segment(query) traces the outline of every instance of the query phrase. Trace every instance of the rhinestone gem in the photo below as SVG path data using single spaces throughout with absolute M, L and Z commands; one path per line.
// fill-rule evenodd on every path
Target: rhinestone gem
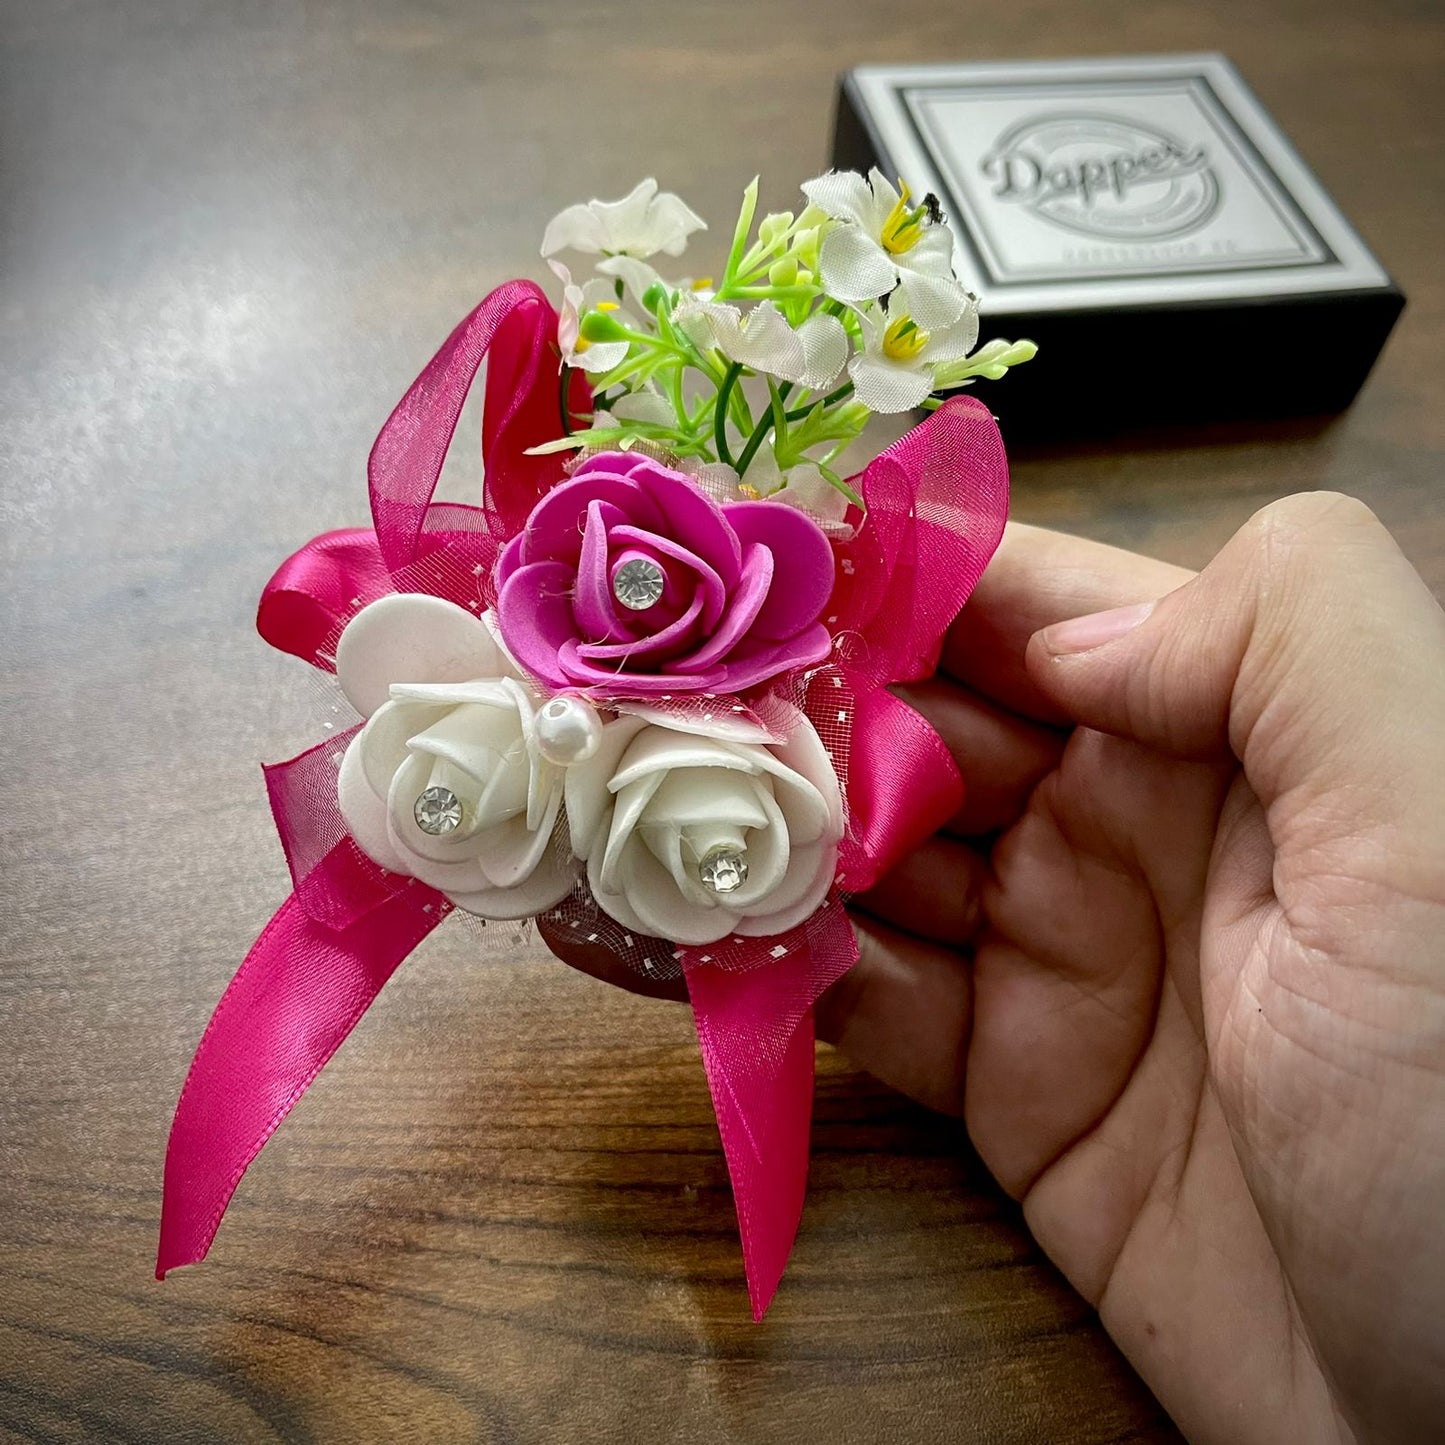
M 463 812 L 461 802 L 451 790 L 440 786 L 426 788 L 417 798 L 413 809 L 415 821 L 422 832 L 432 836 L 440 836 L 450 833 L 460 825 Z
M 703 858 L 699 866 L 699 877 L 704 886 L 716 893 L 729 894 L 741 887 L 748 877 L 748 864 L 744 853 L 727 847 L 718 847 L 709 851 Z
M 661 598 L 664 588 L 664 575 L 660 567 L 650 561 L 640 558 L 635 558 L 623 564 L 613 576 L 613 594 L 623 606 L 631 610 L 640 611 L 652 606 Z

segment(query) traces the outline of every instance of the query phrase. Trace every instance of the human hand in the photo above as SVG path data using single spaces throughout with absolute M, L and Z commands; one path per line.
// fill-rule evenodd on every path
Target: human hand
M 818 1006 L 818 1026 L 864 1067 L 923 1102 L 964 1115 L 981 1158 L 1022 1205 L 1029 1225 L 1185 1431 L 1196 1441 L 1424 1440 L 1442 1417 L 1445 1163 L 1445 617 L 1382 528 L 1359 503 L 1309 495 L 1280 502 L 1253 519 L 1199 576 L 1096 544 L 1016 525 L 947 639 L 938 678 L 905 691 L 958 756 L 971 787 L 961 815 L 857 903 L 860 963 Z

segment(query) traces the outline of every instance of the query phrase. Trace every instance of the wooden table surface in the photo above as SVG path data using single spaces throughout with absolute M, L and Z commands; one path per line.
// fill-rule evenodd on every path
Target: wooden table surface
M 279 559 L 317 531 L 365 520 L 364 457 L 380 420 L 455 320 L 505 276 L 537 275 L 540 226 L 560 206 L 653 173 L 721 224 L 754 170 L 774 203 L 825 164 L 834 73 L 859 62 L 1222 48 L 1232 56 L 1409 293 L 1411 305 L 1357 406 L 1332 425 L 1289 423 L 1017 455 L 1016 514 L 1199 564 L 1268 498 L 1313 486 L 1356 491 L 1376 508 L 1438 592 L 1444 587 L 1441 229 L 1445 219 L 1445 33 L 1437 0 L 1146 0 L 935 3 L 397 0 L 190 4 L 177 0 L 5 0 L 0 172 L 3 586 L 0 808 L 0 1431 L 35 1440 L 921 1441 L 1086 1442 L 1175 1439 L 1163 1415 L 974 1160 L 959 1126 L 908 1105 L 822 1049 L 811 1191 L 793 1263 L 766 1324 L 750 1323 L 724 1166 L 686 1011 L 614 992 L 558 965 L 513 927 L 447 926 L 407 965 L 245 1179 L 207 1264 L 151 1280 L 162 1156 L 175 1095 L 209 1009 L 288 883 L 255 766 L 313 738 L 324 706 L 301 665 L 269 652 L 250 628 L 257 592 Z

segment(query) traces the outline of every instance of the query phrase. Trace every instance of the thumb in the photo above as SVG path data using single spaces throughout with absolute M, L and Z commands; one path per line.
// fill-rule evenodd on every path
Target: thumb
M 1318 492 L 1286 498 L 1258 512 L 1198 576 L 1158 601 L 1090 615 L 1044 628 L 1030 639 L 1026 662 L 1034 682 L 1077 723 L 1186 758 L 1232 754 L 1241 761 L 1252 789 L 1266 807 L 1299 788 L 1314 802 L 1348 791 L 1351 816 L 1362 826 L 1373 816 L 1396 825 L 1417 814 L 1427 837 L 1441 825 L 1441 751 L 1445 730 L 1445 615 L 1383 527 L 1365 505 L 1345 496 Z

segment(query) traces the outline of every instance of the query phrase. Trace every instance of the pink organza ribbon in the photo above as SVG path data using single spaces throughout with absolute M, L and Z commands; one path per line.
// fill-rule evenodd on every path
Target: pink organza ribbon
M 401 962 L 450 909 L 441 894 L 380 869 L 349 839 L 335 799 L 335 768 L 349 733 L 264 771 L 294 890 L 256 942 L 210 1019 L 182 1089 L 167 1151 L 157 1274 L 204 1257 L 244 1171 Z M 320 536 L 283 564 L 262 594 L 257 627 L 272 645 L 330 671 L 340 631 L 360 607 L 392 590 L 428 592 L 476 609 L 489 603 L 496 555 L 563 471 L 559 459 L 527 451 L 559 434 L 554 310 L 538 287 L 520 280 L 497 289 L 456 328 L 384 425 L 368 462 L 374 530 L 349 529 Z M 860 482 L 868 514 L 854 541 L 839 546 L 839 582 L 827 614 L 839 644 L 828 705 L 845 700 L 854 724 L 844 772 L 850 828 L 840 858 L 840 887 L 865 889 L 958 809 L 963 795 L 958 769 L 929 725 L 885 688 L 929 674 L 946 627 L 971 590 L 1001 536 L 1007 503 L 1007 469 L 993 418 L 974 400 L 953 400 L 869 466 Z M 761 1319 L 776 1289 L 798 1228 L 806 1184 L 813 1083 L 813 1005 L 857 959 L 856 942 L 836 891 L 811 920 L 779 938 L 680 953 L 733 1186 L 754 1317 Z M 432 501 L 465 397 L 484 358 L 488 361 L 482 434 L 485 486 L 480 509 Z M 590 405 L 584 379 L 574 376 L 568 402 L 579 411 Z
M 846 684 L 856 701 L 847 782 L 851 829 L 841 857 L 839 885 L 849 893 L 866 890 L 956 813 L 963 804 L 964 781 L 941 739 L 921 716 L 886 689 L 890 684 L 914 682 L 932 675 L 946 631 L 973 590 L 1001 540 L 1008 510 L 1008 467 L 1001 436 L 989 410 L 973 398 L 955 397 L 867 465 L 859 485 L 867 516 L 852 542 L 838 546 L 838 583 L 829 610 Z

